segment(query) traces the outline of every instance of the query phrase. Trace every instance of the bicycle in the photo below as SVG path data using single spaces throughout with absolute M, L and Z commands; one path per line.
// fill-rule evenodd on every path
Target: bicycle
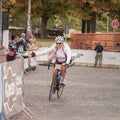
M 62 94 L 65 86 L 62 82 L 61 84 L 61 79 L 62 81 L 61 76 L 62 78 L 61 74 L 61 69 L 60 71 L 61 67 L 62 66 L 64 66 L 59 64 L 54 63 L 50 63 L 49 65 L 48 63 L 48 70 L 50 66 L 51 65 L 55 67 L 56 65 L 56 69 L 57 68 L 55 72 L 55 76 L 54 87 L 53 86 L 53 81 L 51 84 L 49 94 L 49 102 L 51 100 L 53 95 L 57 92 L 57 96 L 58 98 L 61 97 Z M 69 67 L 71 66 L 73 65 L 69 65 Z M 67 69 L 67 68 L 66 67 L 66 69 Z

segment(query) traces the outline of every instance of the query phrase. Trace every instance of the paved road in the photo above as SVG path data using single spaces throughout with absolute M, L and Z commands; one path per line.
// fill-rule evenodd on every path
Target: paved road
M 56 95 L 51 102 L 48 101 L 48 96 L 51 79 L 52 68 L 49 70 L 47 70 L 47 66 L 38 66 L 36 71 L 32 71 L 25 74 L 24 85 L 24 90 L 25 98 L 28 102 L 25 102 L 25 104 L 34 114 L 31 120 L 84 120 L 120 120 L 120 69 L 115 69 L 97 68 L 85 67 L 75 66 L 68 69 L 67 74 L 67 84 L 65 88 L 64 92 L 61 98 L 57 99 Z M 23 111 L 19 114 L 14 116 L 11 120 L 30 120 L 30 119 Z M 27 103 L 29 102 L 33 105 L 31 106 Z

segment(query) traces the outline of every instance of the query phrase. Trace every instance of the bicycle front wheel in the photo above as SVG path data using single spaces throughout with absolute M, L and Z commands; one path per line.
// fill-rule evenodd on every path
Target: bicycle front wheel
M 49 93 L 49 102 L 51 100 L 54 93 L 54 90 L 51 86 Z
M 59 85 L 59 89 L 57 91 L 57 96 L 58 98 L 62 95 L 64 88 L 64 86 L 63 85 Z

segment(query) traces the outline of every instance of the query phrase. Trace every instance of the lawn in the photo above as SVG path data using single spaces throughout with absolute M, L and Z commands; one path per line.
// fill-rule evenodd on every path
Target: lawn
M 40 47 L 50 47 L 55 41 L 55 39 L 53 38 L 46 38 L 44 39 L 37 39 L 37 43 L 36 44 Z M 65 41 L 69 44 L 70 44 L 70 40 Z
M 43 39 L 37 39 L 37 45 L 41 47 L 43 46 L 48 47 L 49 47 L 54 43 L 54 39 L 52 38 L 47 38 Z

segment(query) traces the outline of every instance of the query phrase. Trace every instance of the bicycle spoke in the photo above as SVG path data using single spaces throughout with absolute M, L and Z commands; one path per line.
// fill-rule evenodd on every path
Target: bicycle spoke
M 63 92 L 64 86 L 60 85 L 59 88 L 59 90 L 57 90 L 57 97 L 59 98 L 61 96 Z

